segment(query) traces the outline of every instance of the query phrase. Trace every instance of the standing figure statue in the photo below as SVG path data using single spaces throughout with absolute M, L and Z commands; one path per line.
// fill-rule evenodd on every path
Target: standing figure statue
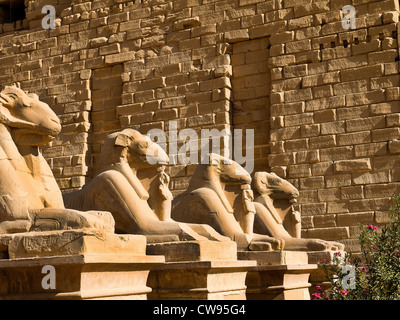
M 171 221 L 171 206 L 173 198 L 172 193 L 169 188 L 170 178 L 165 172 L 165 166 L 159 167 L 159 174 L 157 177 L 157 182 L 159 183 L 158 190 L 159 196 L 151 199 L 156 199 L 159 201 L 153 201 L 155 209 L 155 211 L 159 217 L 160 221 Z
M 242 227 L 243 231 L 247 234 L 251 234 L 253 233 L 256 210 L 254 203 L 254 194 L 252 190 L 251 189 L 251 185 L 247 184 L 241 186 L 242 191 L 241 192 L 241 196 L 243 208 L 244 211 L 242 217 L 242 221 L 239 221 Z

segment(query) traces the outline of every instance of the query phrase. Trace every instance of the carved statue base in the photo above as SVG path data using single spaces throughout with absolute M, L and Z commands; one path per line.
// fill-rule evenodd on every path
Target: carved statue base
M 145 255 L 146 241 L 145 236 L 129 235 L 118 235 L 88 230 L 70 231 L 33 232 L 0 236 L 0 250 L 2 258 L 0 262 L 0 300 L 25 299 L 34 300 L 61 299 L 146 299 L 151 290 L 146 284 L 150 270 L 164 262 L 164 257 Z M 44 268 L 50 266 L 51 270 Z
M 198 241 L 190 241 L 186 242 L 177 242 L 148 244 L 147 249 L 147 254 L 164 255 L 167 262 L 151 270 L 147 285 L 153 289 L 148 300 L 226 300 L 230 299 L 241 300 L 246 300 L 246 275 L 249 268 L 257 266 L 255 261 L 237 261 L 237 251 L 235 242 Z
M 311 286 L 309 279 L 311 271 L 317 269 L 317 265 L 308 263 L 308 257 L 306 252 L 276 251 L 271 252 L 238 252 L 238 260 L 257 260 L 257 266 L 249 270 L 246 280 L 247 291 L 246 294 L 248 300 L 310 300 L 309 286 Z
M 236 254 L 237 254 L 236 243 L 232 241 L 222 242 L 202 240 L 198 240 L 194 241 L 175 242 L 157 243 L 148 243 L 146 251 L 148 255 L 164 255 L 166 262 L 210 261 L 223 260 L 237 260 Z

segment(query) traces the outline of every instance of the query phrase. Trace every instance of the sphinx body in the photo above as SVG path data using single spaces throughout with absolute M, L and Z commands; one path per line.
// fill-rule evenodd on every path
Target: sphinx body
M 263 172 L 257 172 L 254 176 L 252 186 L 255 193 L 255 200 L 254 204 L 256 211 L 256 215 L 254 231 L 285 239 L 286 250 L 316 251 L 335 250 L 344 250 L 344 245 L 338 242 L 326 241 L 318 239 L 307 239 L 301 238 L 301 220 L 300 213 L 294 210 L 292 204 L 296 202 L 299 195 L 298 191 L 292 184 L 273 173 Z
M 30 231 L 62 230 L 69 229 L 96 228 L 113 232 L 114 222 L 111 215 L 106 212 L 81 212 L 65 209 L 61 192 L 49 166 L 39 151 L 40 146 L 53 140 L 60 132 L 61 126 L 58 118 L 48 105 L 40 101 L 36 94 L 28 94 L 16 86 L 7 86 L 0 94 L 0 234 L 14 233 Z
M 162 148 L 145 136 L 134 130 L 130 128 L 111 134 L 107 137 L 103 146 L 98 171 L 95 177 L 85 185 L 82 189 L 64 196 L 65 205 L 69 208 L 79 210 L 106 210 L 112 213 L 116 223 L 115 228 L 117 233 L 128 234 L 139 234 L 148 236 L 153 241 L 212 240 L 219 241 L 228 241 L 209 226 L 205 225 L 191 225 L 174 221 L 171 217 L 171 204 L 173 196 L 168 187 L 169 177 L 164 170 L 169 161 L 168 157 Z
M 175 220 L 190 223 L 201 223 L 210 225 L 218 232 L 236 242 L 238 246 L 238 250 L 252 250 L 261 251 L 279 250 L 283 249 L 285 244 L 284 240 L 279 238 L 275 238 L 264 235 L 253 233 L 254 217 L 256 212 L 253 201 L 253 194 L 250 186 L 251 180 L 251 176 L 236 162 L 225 158 L 216 154 L 209 154 L 209 164 L 199 164 L 190 182 L 188 189 L 173 200 L 172 217 Z M 226 192 L 231 187 L 235 188 L 240 192 Z

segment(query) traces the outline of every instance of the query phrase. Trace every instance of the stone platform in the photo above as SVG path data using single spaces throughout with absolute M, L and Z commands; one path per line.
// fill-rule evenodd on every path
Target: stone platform
M 235 242 L 197 241 L 184 242 L 148 244 L 147 249 L 147 254 L 165 255 L 166 263 L 155 268 L 150 272 L 148 284 L 153 290 L 149 295 L 149 299 L 154 300 L 246 300 L 246 276 L 249 269 L 256 266 L 256 261 L 237 261 L 237 248 Z
M 105 234 L 88 231 L 53 231 L 51 232 L 35 232 L 0 236 L 0 250 L 3 259 L 0 259 L 0 299 L 8 300 L 13 299 L 36 299 L 40 300 L 53 299 L 146 299 L 151 290 L 146 284 L 150 270 L 165 262 L 164 257 L 156 256 L 145 256 L 146 240 L 145 236 Z M 54 287 L 50 288 L 43 285 L 46 277 L 51 275 L 43 267 L 50 266 L 54 270 L 53 275 Z
M 306 252 L 277 251 L 267 252 L 253 252 L 238 252 L 238 260 L 253 260 L 257 261 L 257 266 L 250 269 L 247 276 L 246 281 L 247 290 L 246 295 L 248 300 L 310 300 L 309 288 L 311 285 L 309 281 L 310 273 L 318 268 L 318 265 L 308 263 L 308 257 Z

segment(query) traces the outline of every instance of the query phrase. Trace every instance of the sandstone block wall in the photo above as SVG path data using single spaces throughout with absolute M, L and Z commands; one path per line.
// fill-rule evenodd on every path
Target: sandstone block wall
M 340 240 L 346 244 L 349 250 L 358 250 L 357 242 L 351 239 L 357 238 L 358 224 L 380 224 L 387 221 L 390 198 L 399 191 L 398 158 L 395 142 L 389 142 L 399 138 L 398 112 L 400 112 L 399 96 L 398 43 L 398 1 L 301 1 L 284 1 L 285 19 L 280 24 L 278 32 L 270 37 L 271 45 L 271 56 L 269 64 L 272 77 L 271 104 L 271 154 L 268 161 L 272 171 L 288 179 L 301 190 L 300 199 L 304 233 L 308 237 Z M 352 4 L 357 10 L 356 30 L 343 30 L 340 9 L 347 4 Z
M 357 251 L 357 224 L 383 223 L 387 222 L 387 207 L 392 194 L 400 190 L 400 172 L 397 166 L 400 161 L 400 131 L 398 22 L 399 4 L 397 0 L 146 0 L 138 1 L 116 0 L 25 0 L 26 20 L 0 24 L 0 83 L 4 85 L 19 81 L 23 89 L 35 92 L 56 111 L 63 123 L 63 131 L 59 138 L 43 150 L 62 189 L 66 192 L 79 188 L 92 177 L 105 134 L 130 126 L 144 133 L 156 127 L 168 132 L 170 120 L 178 121 L 178 129 L 255 129 L 255 170 L 272 171 L 289 180 L 300 190 L 299 209 L 303 216 L 303 236 L 339 240 L 345 243 L 350 251 Z M 186 189 L 195 165 L 178 165 L 168 168 L 172 178 L 171 187 L 176 194 Z M 57 29 L 44 31 L 41 26 L 41 7 L 53 4 L 57 11 Z M 352 4 L 356 9 L 356 30 L 343 29 L 341 7 Z

